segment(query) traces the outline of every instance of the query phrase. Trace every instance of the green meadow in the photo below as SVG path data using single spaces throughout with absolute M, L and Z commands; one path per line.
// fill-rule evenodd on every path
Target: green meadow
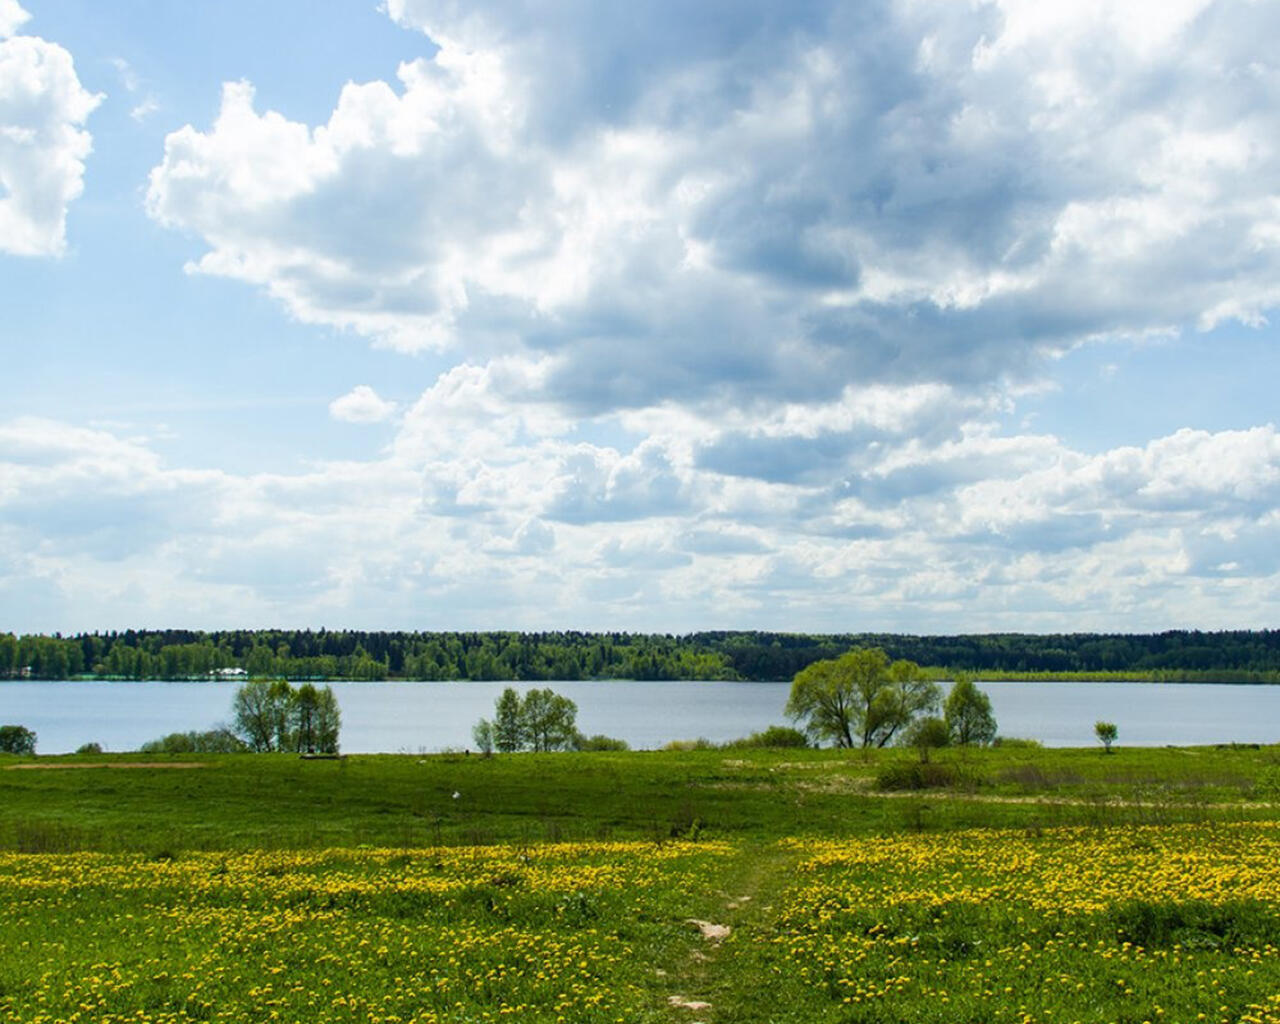
M 932 753 L 934 788 L 915 789 L 915 752 L 736 749 L 496 756 L 359 756 L 325 761 L 278 755 L 4 757 L 0 767 L 0 1019 L 17 1021 L 625 1021 L 1193 1021 L 1280 1021 L 1280 747 L 1049 750 L 1009 746 Z

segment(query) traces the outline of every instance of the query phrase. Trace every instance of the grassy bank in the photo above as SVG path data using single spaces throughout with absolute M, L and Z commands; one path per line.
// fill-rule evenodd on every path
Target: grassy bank
M 894 834 L 902 830 L 1194 821 L 1216 816 L 1280 817 L 1280 747 L 1123 748 L 1109 757 L 1096 750 L 1013 748 L 935 753 L 949 784 L 939 789 L 882 792 L 878 786 L 893 769 L 916 761 L 911 751 L 711 750 L 497 756 L 362 756 L 309 762 L 290 755 L 85 755 L 28 759 L 0 757 L 0 849 L 57 852 L 312 848 L 362 844 L 399 847 L 599 839 L 661 839 L 690 834 L 763 841 L 795 836 L 833 837 Z
M 438 1023 L 506 1019 L 597 1022 L 1028 1021 L 1280 1021 L 1280 747 L 1057 750 L 1014 748 L 934 754 L 941 789 L 898 790 L 916 755 L 903 751 L 725 751 L 479 756 L 384 756 L 313 762 L 281 755 L 146 758 L 130 755 L 0 759 L 0 1012 L 0 1019 L 36 1022 L 321 1021 Z

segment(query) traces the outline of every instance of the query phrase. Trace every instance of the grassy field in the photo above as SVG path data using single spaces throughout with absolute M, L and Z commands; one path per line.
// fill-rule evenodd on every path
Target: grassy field
M 882 790 L 915 755 L 902 751 L 704 751 L 602 754 L 359 757 L 323 762 L 269 754 L 140 759 L 137 754 L 0 760 L 0 1021 L 423 1021 L 932 1021 L 1280 1021 L 1280 747 L 1163 749 L 948 751 L 934 757 L 951 781 L 944 790 Z

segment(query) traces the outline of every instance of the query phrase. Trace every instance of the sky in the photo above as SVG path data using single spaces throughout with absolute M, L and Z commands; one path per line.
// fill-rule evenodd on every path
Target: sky
M 967 632 L 1276 628 L 1280 605 L 1280 439 L 1276 427 L 1280 279 L 1280 5 L 1264 2 L 974 0 L 660 0 L 624 5 L 578 0 L 188 0 L 0 0 L 0 631 L 258 627 Z

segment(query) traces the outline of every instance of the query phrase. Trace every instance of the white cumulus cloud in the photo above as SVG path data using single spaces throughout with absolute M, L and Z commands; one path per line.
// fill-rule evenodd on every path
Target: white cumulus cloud
M 16 0 L 0 0 L 0 39 L 14 35 L 23 24 L 30 19 L 30 14 L 21 7 Z
M 397 81 L 347 85 L 328 123 L 313 127 L 255 108 L 248 84 L 229 85 L 211 130 L 188 126 L 170 136 L 148 193 L 153 216 L 205 239 L 197 268 L 263 286 L 304 320 L 356 328 L 380 342 L 406 348 L 465 346 L 471 356 L 523 350 L 551 358 L 542 395 L 588 413 L 676 402 L 830 399 L 851 382 L 990 384 L 1034 370 L 1040 356 L 1100 337 L 1120 337 L 1236 318 L 1254 323 L 1280 299 L 1280 215 L 1273 184 L 1280 172 L 1274 62 L 1265 43 L 1280 27 L 1273 5 L 1178 3 L 1138 17 L 1099 3 L 1042 12 L 1043 5 L 1008 3 L 736 3 L 705 20 L 668 1 L 625 11 L 578 2 L 531 6 L 519 0 L 459 4 L 395 0 L 387 12 L 430 35 L 439 53 L 401 66 Z
M 0 610 L 16 629 L 174 623 L 173 608 L 183 608 L 188 626 L 233 625 L 252 619 L 298 624 L 330 622 L 381 628 L 420 625 L 424 611 L 447 629 L 506 623 L 520 628 L 605 627 L 670 630 L 702 625 L 841 630 L 854 619 L 867 628 L 911 630 L 1034 629 L 1155 629 L 1193 623 L 1205 628 L 1267 625 L 1280 587 L 1280 436 L 1273 427 L 1221 432 L 1181 431 L 1138 446 L 1085 454 L 1044 436 L 1001 437 L 969 425 L 957 439 L 924 445 L 903 437 L 887 441 L 886 471 L 850 491 L 818 481 L 774 482 L 722 474 L 693 464 L 677 442 L 584 446 L 560 438 L 511 433 L 505 462 L 421 447 L 393 449 L 373 462 L 325 462 L 304 473 L 244 475 L 169 467 L 145 442 L 47 420 L 0 422 Z M 455 503 L 423 501 L 426 485 L 451 480 Z M 36 621 L 31 595 L 40 594 L 48 618 Z
M 37 37 L 15 34 L 29 15 L 12 0 L 0 0 L 0 251 L 29 256 L 58 255 L 65 249 L 67 207 L 82 193 L 86 159 L 91 150 L 91 136 L 82 126 L 103 97 L 84 90 L 76 74 L 72 57 L 64 48 Z
M 385 421 L 394 415 L 397 408 L 396 403 L 382 399 L 373 388 L 367 385 L 358 385 L 346 394 L 332 401 L 329 406 L 330 415 L 337 420 L 354 423 L 373 423 Z

